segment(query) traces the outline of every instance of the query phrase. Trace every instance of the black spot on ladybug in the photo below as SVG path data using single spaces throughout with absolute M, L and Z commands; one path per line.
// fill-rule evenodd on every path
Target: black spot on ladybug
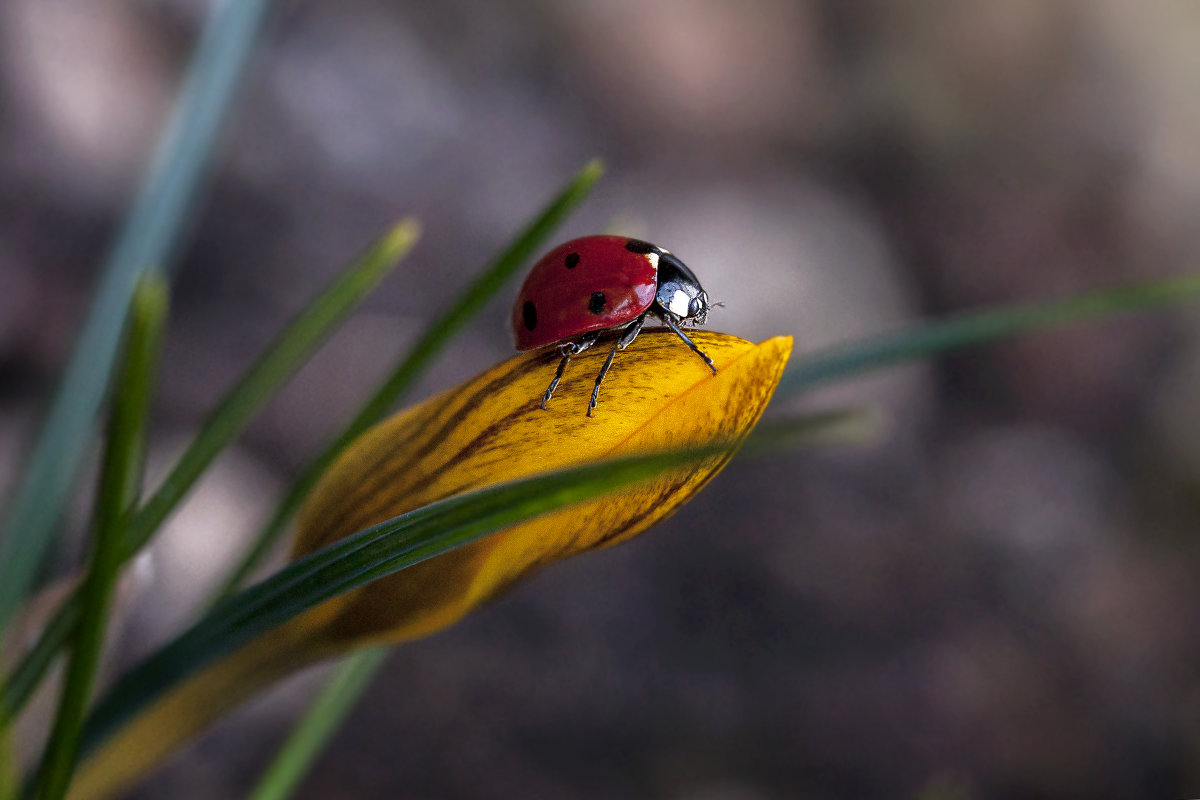
M 573 269 L 580 263 L 580 255 L 577 253 L 570 253 L 565 258 L 565 265 L 567 269 Z
M 536 308 L 532 302 L 526 301 L 523 306 L 522 313 L 523 321 L 526 328 L 531 331 L 537 326 L 537 315 Z
M 588 308 L 591 313 L 598 315 L 603 312 L 606 305 L 606 298 L 604 293 L 598 291 L 592 293 L 589 300 Z
M 625 249 L 636 254 L 648 254 L 657 252 L 659 249 L 654 245 L 644 241 L 635 239 L 629 239 L 625 245 Z

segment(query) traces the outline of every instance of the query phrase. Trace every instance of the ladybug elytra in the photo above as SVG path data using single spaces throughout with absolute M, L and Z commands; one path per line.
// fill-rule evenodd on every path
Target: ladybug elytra
M 620 236 L 598 235 L 572 240 L 552 250 L 535 264 L 518 294 L 513 310 L 512 323 L 518 349 L 523 351 L 557 343 L 563 357 L 542 399 L 540 408 L 545 409 L 571 357 L 589 349 L 606 330 L 618 329 L 622 332 L 596 378 L 587 413 L 591 417 L 596 406 L 600 387 L 617 353 L 630 345 L 640 332 L 648 316 L 654 316 L 673 331 L 716 373 L 716 366 L 681 329 L 680 324 L 703 325 L 711 303 L 695 275 L 671 252 L 647 242 Z

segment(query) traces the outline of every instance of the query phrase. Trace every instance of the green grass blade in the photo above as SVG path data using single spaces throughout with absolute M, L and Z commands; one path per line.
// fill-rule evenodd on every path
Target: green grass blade
M 359 412 L 303 470 L 290 487 L 253 544 L 216 594 L 217 599 L 227 596 L 241 585 L 287 528 L 289 522 L 330 464 L 360 434 L 384 417 L 402 394 L 412 386 L 446 344 L 530 259 L 576 207 L 584 200 L 604 172 L 600 161 L 592 161 L 586 165 L 525 229 L 520 232 L 459 296 L 446 312 L 433 322 Z
M 1095 317 L 1110 316 L 1200 298 L 1200 275 L 1189 275 L 1171 279 L 1138 284 L 1080 295 L 1061 300 L 1040 302 L 959 315 L 811 353 L 795 360 L 785 373 L 776 396 L 800 393 L 813 386 L 888 366 L 931 356 L 954 349 L 980 344 Z
M 16 759 L 12 749 L 12 738 L 10 730 L 0 724 L 0 800 L 13 800 L 17 797 L 18 787 L 18 780 Z
M 84 716 L 102 651 L 108 615 L 121 564 L 121 535 L 137 500 L 145 457 L 146 424 L 167 310 L 166 284 L 161 276 L 151 273 L 141 280 L 134 293 L 125 355 L 114 397 L 100 475 L 93 524 L 95 535 L 91 565 L 79 591 L 83 611 L 77 626 L 58 710 L 40 772 L 40 800 L 62 800 L 71 781 Z
M 355 704 L 386 659 L 390 649 L 381 647 L 363 650 L 344 659 L 319 695 L 296 726 L 254 789 L 248 796 L 248 800 L 285 800 L 308 772 L 313 762 Z
M 163 692 L 267 630 L 336 595 L 477 540 L 503 528 L 662 474 L 671 469 L 724 451 L 728 445 L 718 444 L 686 451 L 659 453 L 603 462 L 494 486 L 439 501 L 359 532 L 291 564 L 274 575 L 219 604 L 185 632 L 125 675 L 101 702 L 85 727 L 85 751 L 93 748 Z M 794 429 L 813 431 L 812 419 L 806 418 L 762 426 L 746 445 L 753 453 L 778 448 L 780 442 L 795 443 Z
M 32 696 L 57 655 L 60 648 L 69 638 L 79 615 L 80 605 L 77 595 L 71 595 L 51 618 L 43 629 L 34 645 L 23 657 L 6 682 L 0 685 L 0 730 L 19 713 Z
M 195 196 L 248 55 L 261 27 L 269 0 L 244 0 L 215 4 L 192 59 L 183 86 L 136 201 L 102 271 L 103 277 L 72 357 L 44 423 L 38 442 L 9 506 L 0 540 L 0 633 L 28 591 L 51 542 L 67 497 L 83 458 L 92 443 L 94 427 L 118 347 L 126 310 L 138 277 L 152 265 L 171 265 L 170 250 Z
M 217 455 L 238 435 L 253 416 L 348 313 L 362 300 L 411 248 L 419 234 L 416 223 L 406 219 L 388 232 L 297 316 L 219 404 L 165 479 L 131 520 L 122 544 L 122 559 L 127 560 L 144 546 Z M 80 602 L 74 593 L 50 622 L 32 651 L 17 665 L 13 679 L 0 688 L 0 708 L 11 714 L 18 712 L 44 674 L 53 653 L 59 649 L 78 618 Z M 43 669 L 38 673 L 29 662 L 36 656 Z

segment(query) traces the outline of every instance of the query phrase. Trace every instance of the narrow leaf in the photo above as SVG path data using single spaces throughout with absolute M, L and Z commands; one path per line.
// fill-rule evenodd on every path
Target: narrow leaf
M 145 430 L 167 308 L 166 285 L 161 277 L 152 273 L 142 278 L 134 292 L 124 359 L 112 407 L 96 500 L 92 562 L 80 589 L 82 612 L 75 631 L 71 656 L 57 714 L 40 771 L 40 799 L 59 800 L 66 795 L 73 771 L 83 720 L 103 646 L 107 618 L 121 563 L 121 535 L 137 500 L 145 457 Z
M 813 386 L 888 366 L 928 357 L 951 350 L 998 340 L 1094 317 L 1106 317 L 1200 298 L 1200 274 L 1076 295 L 1062 300 L 1038 302 L 952 316 L 942 320 L 920 323 L 913 327 L 835 346 L 797 358 L 785 374 L 779 388 L 779 395 L 797 394 Z
M 0 800 L 13 800 L 17 797 L 18 787 L 17 764 L 12 748 L 12 739 L 10 730 L 3 725 L 0 725 Z
M 248 796 L 249 800 L 284 800 L 289 797 L 366 688 L 386 659 L 389 648 L 382 647 L 363 650 L 344 659 L 319 695 L 299 721 L 254 789 Z
M 61 645 L 68 640 L 78 617 L 79 603 L 72 594 L 58 611 L 52 615 L 31 649 L 26 652 L 12 673 L 0 687 L 0 731 L 13 719 L 30 699 L 53 662 Z

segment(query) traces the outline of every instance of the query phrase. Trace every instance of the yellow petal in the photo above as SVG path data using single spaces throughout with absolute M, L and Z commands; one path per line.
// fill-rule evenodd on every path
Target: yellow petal
M 538 404 L 559 360 L 554 348 L 522 354 L 466 383 L 396 415 L 364 434 L 329 470 L 303 510 L 293 549 L 297 557 L 393 516 L 458 493 L 551 470 L 639 452 L 677 448 L 714 439 L 736 441 L 747 434 L 759 418 L 777 384 L 791 350 L 791 338 L 776 338 L 757 345 L 727 335 L 697 332 L 691 335 L 720 369 L 715 375 L 669 331 L 648 331 L 617 358 L 603 385 L 596 417 L 584 416 L 595 376 L 607 354 L 603 345 L 574 358 L 546 412 Z M 369 641 L 397 641 L 429 633 L 456 620 L 534 569 L 573 554 L 627 539 L 669 514 L 701 488 L 730 458 L 735 444 L 728 451 L 645 484 L 518 525 L 333 599 L 271 631 L 182 684 L 111 737 L 80 769 L 70 795 L 72 800 L 106 797 L 123 787 L 225 711 L 286 674 Z
M 574 358 L 546 411 L 539 402 L 560 358 L 555 348 L 522 354 L 462 385 L 402 413 L 366 433 L 331 468 L 304 508 L 295 542 L 297 557 L 369 526 L 449 495 L 552 470 L 638 452 L 676 448 L 716 439 L 736 440 L 748 433 L 765 408 L 790 354 L 791 338 L 776 338 L 757 345 L 725 334 L 696 332 L 693 339 L 718 365 L 716 376 L 669 330 L 651 330 L 618 356 L 602 387 L 595 417 L 584 415 L 596 375 L 609 349 L 600 345 Z M 408 569 L 331 601 L 307 620 L 327 639 L 395 641 L 426 634 L 454 621 L 535 568 L 576 553 L 626 540 L 672 512 L 703 486 L 727 461 L 731 451 L 651 483 L 541 517 Z

